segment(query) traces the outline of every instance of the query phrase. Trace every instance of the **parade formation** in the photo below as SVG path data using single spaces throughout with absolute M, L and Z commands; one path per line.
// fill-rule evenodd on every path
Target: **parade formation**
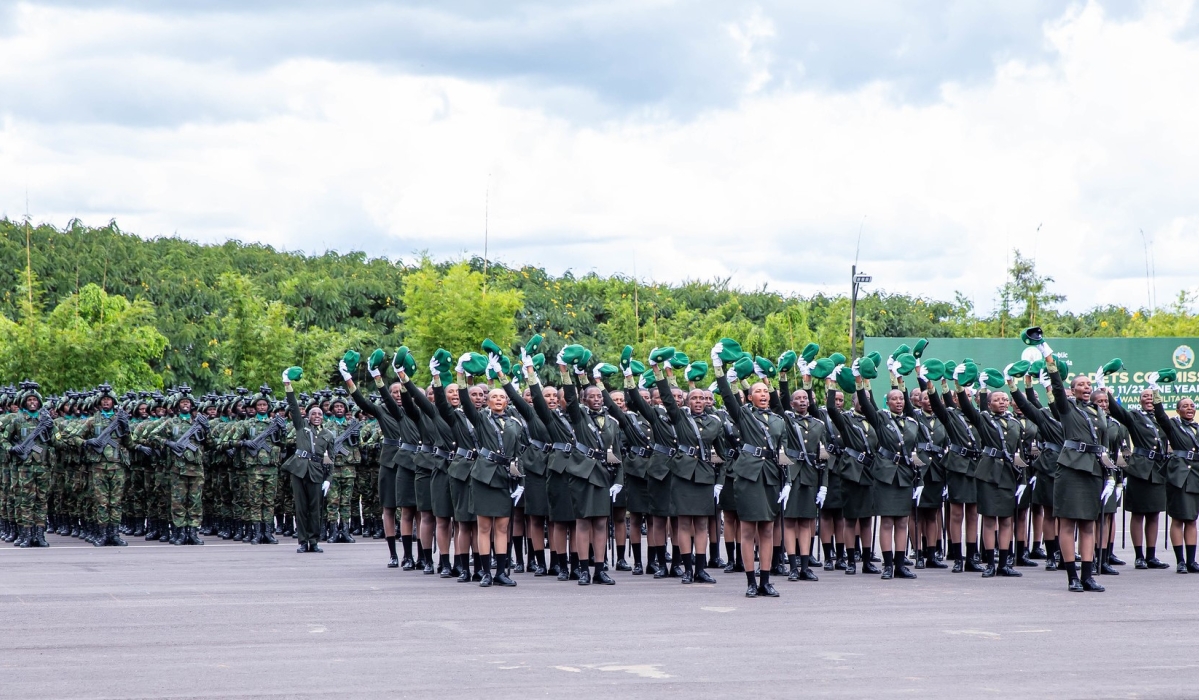
M 126 537 L 202 546 L 205 536 L 264 546 L 294 537 L 298 553 L 320 553 L 325 544 L 385 538 L 391 567 L 488 587 L 517 585 L 516 575 L 550 576 L 584 585 L 614 585 L 621 574 L 714 585 L 713 570 L 745 574 L 747 597 L 778 597 L 771 576 L 816 583 L 818 571 L 914 580 L 918 570 L 1019 578 L 1026 567 L 1066 572 L 1068 591 L 1104 591 L 1096 576 L 1119 574 L 1114 548 L 1117 513 L 1129 514 L 1137 570 L 1173 568 L 1156 557 L 1161 514 L 1166 512 L 1177 574 L 1196 573 L 1196 518 L 1199 513 L 1199 431 L 1191 398 L 1163 406 L 1161 386 L 1175 380 L 1173 368 L 1152 373 L 1137 405 L 1123 406 L 1104 382 L 1123 362 L 1072 374 L 1034 326 L 1020 336 L 1040 359 L 1019 359 L 1001 369 L 930 357 L 927 340 L 850 360 L 839 353 L 821 357 L 816 343 L 771 359 L 745 352 L 734 339 L 722 338 L 703 362 L 664 346 L 637 360 L 630 345 L 609 364 L 580 345 L 565 345 L 553 359 L 558 386 L 543 384 L 542 336 L 506 350 L 490 340 L 457 357 L 443 348 L 424 359 L 433 378 L 427 387 L 414 384 L 419 360 L 404 346 L 392 354 L 347 352 L 337 365 L 341 385 L 307 394 L 292 391 L 304 369 L 283 369 L 283 400 L 268 385 L 227 395 L 194 396 L 188 387 L 117 394 L 110 385 L 43 398 L 35 380 L 0 389 L 0 538 L 19 547 L 47 547 L 47 532 L 105 546 L 126 546 Z M 882 376 L 891 389 L 877 398 L 870 382 Z

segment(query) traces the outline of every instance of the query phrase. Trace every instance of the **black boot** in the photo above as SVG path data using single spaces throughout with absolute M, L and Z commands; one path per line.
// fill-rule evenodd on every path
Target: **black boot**
M 1084 591 L 1097 592 L 1104 592 L 1105 588 L 1096 581 L 1092 575 L 1093 562 L 1088 562 L 1084 561 L 1082 564 L 1082 586 Z
M 31 546 L 31 532 L 32 528 L 21 527 L 17 537 L 14 542 L 14 545 L 21 548 L 27 548 Z
M 490 567 L 490 561 L 489 556 L 482 556 L 476 555 L 476 561 L 478 580 L 480 587 L 488 587 L 492 586 L 493 580 Z
M 348 523 L 342 523 L 339 542 L 346 543 L 354 543 L 355 540 L 351 533 Z
M 1003 565 L 998 567 L 998 575 L 1004 577 L 1021 577 L 1023 574 L 1012 566 L 1007 564 L 1009 551 L 1005 550 L 1000 550 L 1000 554 L 1002 558 Z
M 112 531 L 107 538 L 107 545 L 122 547 L 127 546 L 127 542 L 121 538 L 119 529 L 114 526 L 110 526 Z
M 278 544 L 278 540 L 274 537 L 273 530 L 274 528 L 273 523 L 264 523 L 261 541 L 264 544 Z
M 191 530 L 191 537 L 190 544 L 195 545 L 204 545 L 204 540 L 200 539 L 199 534 L 194 526 Z
M 258 545 L 261 537 L 261 523 L 253 522 L 247 522 L 246 530 L 243 536 L 243 542 L 253 545 Z
M 173 545 L 178 546 L 184 544 L 184 535 L 182 527 L 176 527 L 172 524 L 169 529 L 170 531 L 169 542 Z
M 107 546 L 112 529 L 111 526 L 106 526 L 99 537 L 94 538 L 92 541 L 93 546 L 98 547 Z

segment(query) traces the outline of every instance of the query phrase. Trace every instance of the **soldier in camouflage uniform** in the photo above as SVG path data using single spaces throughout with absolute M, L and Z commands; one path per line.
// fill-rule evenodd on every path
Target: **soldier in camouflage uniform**
M 375 418 L 366 418 L 361 412 L 356 412 L 357 418 L 363 422 L 361 433 L 361 442 L 363 457 L 355 478 L 361 495 L 361 533 L 363 537 L 380 538 L 382 534 L 374 516 L 381 510 L 378 487 L 380 450 L 382 442 L 382 433 Z
M 281 472 L 275 504 L 276 533 L 289 537 L 295 537 L 295 531 L 293 515 L 295 511 L 294 495 L 286 474 Z M 291 423 L 287 411 L 287 403 L 277 400 L 274 404 L 275 415 L 282 417 L 287 423 L 282 444 L 285 462 L 294 449 L 294 427 Z
M 219 448 L 212 451 L 210 465 L 211 471 L 207 473 L 206 486 L 210 481 L 212 485 L 211 506 L 216 525 L 215 534 L 224 540 L 232 539 L 236 529 L 234 522 L 233 495 L 231 476 L 232 465 L 235 458 L 235 452 L 230 448 Z M 235 397 L 225 396 L 213 400 L 218 416 L 215 422 L 210 420 L 210 440 L 219 445 L 227 432 L 235 425 L 232 408 Z
M 15 519 L 20 533 L 14 543 L 21 547 L 49 546 L 45 539 L 46 509 L 53 459 L 53 420 L 48 411 L 42 412 L 42 398 L 35 382 L 26 382 L 21 385 L 22 391 L 17 395 L 18 413 L 10 415 L 0 430 L 0 448 L 8 454 L 16 476 L 13 486 L 15 498 Z
M 82 449 L 84 458 L 91 475 L 92 496 L 95 507 L 95 523 L 103 532 L 95 539 L 94 546 L 126 546 L 126 542 L 120 537 L 119 526 L 121 522 L 125 480 L 125 469 L 130 460 L 129 449 L 132 445 L 128 414 L 117 408 L 111 386 L 104 384 L 99 387 L 98 411 L 84 422 L 82 428 L 72 437 L 72 444 Z
M 194 413 L 194 401 L 190 395 L 190 387 L 179 387 L 179 394 L 175 400 L 176 415 L 164 421 L 149 437 L 159 447 L 164 449 L 171 478 L 170 485 L 170 504 L 171 520 L 176 532 L 171 544 L 202 545 L 203 541 L 198 537 L 198 529 L 202 516 L 202 493 L 204 474 L 204 441 L 206 437 L 207 417 Z
M 13 505 L 13 480 L 12 471 L 15 467 L 13 461 L 6 450 L 0 450 L 0 539 L 6 542 L 12 542 L 16 539 L 18 530 L 15 520 L 15 515 Z M 15 402 L 15 387 L 7 386 L 0 389 L 0 435 L 5 432 L 7 422 L 13 414 L 9 410 L 9 406 Z
M 357 467 L 362 461 L 360 443 L 360 422 L 347 416 L 347 405 L 345 391 L 340 388 L 329 404 L 331 413 L 324 426 L 335 438 L 328 449 L 334 461 L 329 490 L 326 496 L 327 542 L 354 542 L 350 529 L 350 519 L 354 508 L 355 480 Z
M 242 539 L 251 544 L 278 544 L 273 536 L 273 514 L 278 484 L 279 468 L 283 459 L 283 445 L 286 435 L 286 422 L 283 418 L 275 419 L 270 412 L 271 406 L 270 387 L 264 384 L 253 403 L 254 416 L 232 424 L 222 435 L 219 443 L 224 447 L 237 449 L 245 474 L 245 511 L 248 522 L 246 535 Z

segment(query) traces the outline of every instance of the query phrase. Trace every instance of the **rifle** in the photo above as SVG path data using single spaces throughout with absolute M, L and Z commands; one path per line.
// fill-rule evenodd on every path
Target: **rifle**
M 22 461 L 28 458 L 30 452 L 42 453 L 42 448 L 35 443 L 48 431 L 53 428 L 53 419 L 49 416 L 48 412 L 41 412 L 39 418 L 37 427 L 20 443 L 12 448 L 13 454 L 19 456 Z
M 334 439 L 332 453 L 335 459 L 339 454 L 349 454 L 349 448 L 344 444 L 352 439 L 356 440 L 359 434 L 360 422 L 352 418 L 347 424 L 346 430 L 340 435 Z M 352 442 L 349 444 L 356 444 Z
M 269 439 L 277 432 L 286 426 L 286 420 L 280 416 L 276 415 L 271 420 L 267 428 L 254 438 L 245 442 L 244 449 L 248 450 L 250 454 L 255 455 L 265 447 L 265 443 Z
M 202 414 L 195 414 L 191 427 L 176 441 L 166 441 L 166 445 L 177 457 L 182 455 L 188 450 L 196 450 L 197 446 L 192 443 L 191 439 L 202 432 L 206 432 L 208 428 L 208 421 L 206 416 Z
M 121 434 L 127 433 L 129 416 L 123 409 L 117 409 L 113 419 L 105 429 L 88 443 L 99 453 L 103 452 L 105 448 L 111 446 L 115 448 L 119 446 L 113 442 L 113 433 Z

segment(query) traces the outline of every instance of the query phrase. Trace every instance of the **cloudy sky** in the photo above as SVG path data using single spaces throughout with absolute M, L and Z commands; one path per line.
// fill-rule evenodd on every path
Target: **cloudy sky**
M 861 230 L 860 264 L 882 289 L 949 299 L 958 289 L 989 310 L 1014 247 L 1033 257 L 1077 311 L 1099 304 L 1147 304 L 1145 241 L 1151 244 L 1158 303 L 1196 285 L 1199 266 L 1199 11 L 1194 2 L 1083 2 L 1012 0 L 1003 3 L 623 0 L 502 3 L 481 0 L 387 3 L 275 1 L 88 2 L 0 3 L 0 214 L 63 225 L 73 216 L 96 226 L 115 218 L 123 229 L 144 236 L 176 235 L 205 242 L 234 238 L 312 252 L 333 248 L 408 259 L 423 249 L 440 258 L 482 253 L 486 206 L 491 256 L 507 262 L 669 281 L 731 277 L 734 285 L 800 292 L 844 292 Z

